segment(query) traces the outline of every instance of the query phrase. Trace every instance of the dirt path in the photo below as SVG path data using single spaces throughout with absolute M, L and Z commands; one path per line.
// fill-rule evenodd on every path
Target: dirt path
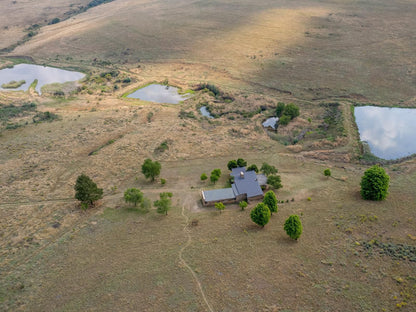
M 202 287 L 201 283 L 195 272 L 184 259 L 183 257 L 183 253 L 186 248 L 191 244 L 192 240 L 192 238 L 189 232 L 188 226 L 189 218 L 185 213 L 185 203 L 188 201 L 186 200 L 184 204 L 183 206 L 182 204 L 182 209 L 181 213 L 185 220 L 185 226 L 183 229 L 184 232 L 188 238 L 188 239 L 185 245 L 180 249 L 179 254 L 179 258 L 186 268 L 189 270 L 198 286 L 199 289 L 201 293 L 203 299 L 207 307 L 210 312 L 214 312 L 213 308 L 212 307 L 207 299 Z

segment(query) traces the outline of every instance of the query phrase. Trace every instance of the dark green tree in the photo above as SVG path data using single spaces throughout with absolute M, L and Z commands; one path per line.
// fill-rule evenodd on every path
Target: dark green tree
M 258 167 L 254 164 L 250 165 L 247 169 L 247 171 L 255 171 L 257 174 L 259 171 Z
M 94 183 L 86 174 L 81 174 L 77 179 L 74 188 L 76 192 L 74 197 L 78 200 L 81 201 L 84 207 L 88 207 L 88 204 L 93 205 L 94 201 L 101 199 L 103 194 L 103 189 L 97 187 L 96 183 Z
M 275 212 L 277 213 L 278 209 L 277 200 L 275 193 L 272 191 L 267 191 L 262 202 L 270 209 L 271 215 Z
M 331 170 L 328 168 L 323 171 L 325 172 L 323 172 L 326 177 L 330 177 L 331 175 Z
M 281 183 L 281 177 L 278 175 L 270 175 L 272 176 L 268 176 L 267 180 L 267 184 L 268 184 L 274 189 L 278 189 L 283 187 L 283 185 Z
M 302 233 L 303 227 L 302 229 L 302 224 L 298 215 L 292 215 L 285 221 L 284 228 L 284 229 L 286 232 L 292 239 L 297 240 L 300 236 Z
M 214 169 L 211 173 L 210 178 L 211 182 L 215 184 L 219 179 L 221 175 L 221 170 L 219 169 Z
M 267 176 L 272 174 L 276 174 L 278 171 L 274 166 L 267 164 L 269 163 L 264 162 L 260 170 L 263 174 Z
M 285 108 L 285 104 L 281 102 L 280 101 L 277 105 L 276 110 L 276 115 L 277 117 L 281 117 L 284 109 Z
M 299 116 L 300 112 L 299 111 L 299 107 L 292 103 L 286 105 L 283 111 L 283 115 L 289 116 L 291 118 L 289 119 L 293 119 L 298 116 Z
M 130 188 L 126 190 L 124 194 L 124 198 L 125 202 L 134 204 L 134 206 L 137 206 L 137 204 L 142 202 L 143 198 L 143 194 L 139 189 L 135 188 Z
M 206 173 L 202 173 L 200 177 L 201 181 L 203 181 L 207 180 L 208 177 L 207 177 Z
M 382 167 L 375 165 L 366 170 L 361 180 L 361 195 L 363 199 L 372 200 L 384 200 L 388 194 L 389 182 L 390 178 Z
M 263 227 L 269 222 L 271 215 L 271 213 L 268 207 L 263 203 L 258 203 L 255 208 L 253 208 L 250 214 L 252 221 L 257 224 Z
M 147 178 L 151 178 L 151 181 L 154 181 L 157 176 L 159 176 L 161 169 L 161 165 L 159 162 L 155 161 L 154 162 L 150 159 L 146 159 L 143 164 L 142 167 L 142 172 L 145 176 Z
M 233 168 L 237 168 L 238 166 L 237 161 L 235 160 L 230 160 L 227 165 L 227 167 L 231 172 Z
M 163 192 L 165 193 L 160 193 L 160 199 L 155 201 L 154 204 L 155 207 L 157 207 L 157 212 L 161 214 L 163 214 L 163 213 L 167 215 L 169 210 L 171 209 L 172 203 L 171 198 L 173 195 L 172 193 L 168 192 Z
M 221 202 L 218 202 L 214 204 L 216 209 L 220 211 L 220 213 L 225 209 L 225 205 Z
M 247 166 L 247 162 L 243 159 L 242 158 L 238 158 L 237 161 L 238 168 L 239 167 L 243 167 Z
M 244 212 L 245 209 L 248 205 L 249 204 L 245 201 L 241 201 L 239 204 L 239 205 L 242 211 L 243 210 Z
M 288 125 L 291 119 L 290 116 L 284 115 L 280 117 L 278 123 L 280 125 L 284 126 Z

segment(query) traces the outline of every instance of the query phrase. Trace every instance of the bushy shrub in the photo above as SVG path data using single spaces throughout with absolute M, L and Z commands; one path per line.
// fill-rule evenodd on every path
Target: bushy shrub
M 366 170 L 361 180 L 361 195 L 363 199 L 372 200 L 384 200 L 388 193 L 389 181 L 390 179 L 383 168 L 377 165 L 376 165 Z
M 271 215 L 270 209 L 263 203 L 258 203 L 255 208 L 251 211 L 250 216 L 253 222 L 263 227 L 269 222 Z
M 292 239 L 297 240 L 300 236 L 302 233 L 303 227 L 302 229 L 302 224 L 300 220 L 299 216 L 295 215 L 291 215 L 285 222 L 284 227 L 284 229 L 286 232 Z

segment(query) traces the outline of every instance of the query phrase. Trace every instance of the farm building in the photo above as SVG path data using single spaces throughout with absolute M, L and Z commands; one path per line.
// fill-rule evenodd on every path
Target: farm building
M 248 171 L 243 167 L 239 167 L 237 168 L 233 168 L 230 175 L 234 178 L 234 182 L 230 188 L 202 191 L 202 202 L 204 206 L 208 206 L 213 205 L 218 202 L 221 202 L 225 204 L 259 199 L 263 199 L 263 192 L 261 186 L 266 185 L 267 179 L 264 175 L 257 175 L 255 171 Z

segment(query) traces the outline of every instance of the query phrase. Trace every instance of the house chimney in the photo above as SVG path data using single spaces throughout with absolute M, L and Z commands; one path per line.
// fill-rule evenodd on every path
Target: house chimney
M 242 170 L 240 173 L 240 178 L 243 179 L 244 179 L 244 173 Z

